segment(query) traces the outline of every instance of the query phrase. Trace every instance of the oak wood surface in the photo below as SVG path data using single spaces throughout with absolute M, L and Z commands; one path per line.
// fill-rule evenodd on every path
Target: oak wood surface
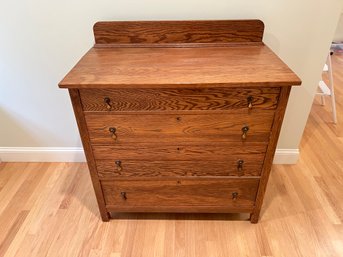
M 92 181 L 98 204 L 101 215 L 102 221 L 108 221 L 109 217 L 107 212 L 105 208 L 104 198 L 96 168 L 94 157 L 94 155 L 92 151 L 91 146 L 84 115 L 83 115 L 81 103 L 79 93 L 77 89 L 69 89 L 69 92 L 77 123 L 85 154 L 89 168 L 90 174 Z
M 253 209 L 253 205 L 239 205 L 237 204 L 233 205 L 229 204 L 224 206 L 210 206 L 212 207 L 199 205 L 189 206 L 190 205 L 184 206 L 180 205 L 174 206 L 162 206 L 152 205 L 132 207 L 133 206 L 119 205 L 106 205 L 107 210 L 109 211 L 114 218 L 121 213 L 131 213 L 133 212 L 138 214 L 142 214 L 146 212 L 151 213 L 184 213 L 182 214 L 191 213 L 217 213 L 215 214 L 224 213 L 228 214 L 235 213 L 250 213 Z
M 118 89 L 114 90 L 108 89 L 81 89 L 80 92 L 83 108 L 86 112 L 90 111 L 95 112 L 106 111 L 135 111 L 139 112 L 146 111 L 174 111 L 207 110 L 236 110 L 241 109 L 248 110 L 248 97 L 252 97 L 252 101 L 253 109 L 263 109 L 267 110 L 276 108 L 280 90 L 277 86 L 276 88 L 207 88 L 197 89 L 193 88 L 165 89 Z M 106 106 L 104 99 L 109 97 L 110 110 Z
M 117 178 L 115 179 L 133 177 L 164 177 L 187 176 L 195 176 L 193 177 L 202 176 L 258 176 L 260 175 L 264 158 L 264 154 L 235 155 L 233 154 L 221 161 L 214 161 L 210 163 L 207 161 L 200 160 L 194 161 L 154 161 L 122 160 L 118 159 L 108 160 L 97 160 L 96 162 L 98 175 L 100 179 L 109 178 Z M 242 170 L 238 170 L 238 161 L 243 160 Z M 117 165 L 114 162 L 118 160 L 122 163 L 120 165 L 121 169 L 119 170 Z
M 210 211 L 212 206 L 219 207 L 223 207 L 250 208 L 254 205 L 259 179 L 233 178 L 201 179 L 187 179 L 183 178 L 179 179 L 150 180 L 108 181 L 101 182 L 105 198 L 106 205 L 114 205 L 118 206 L 131 207 L 131 211 L 144 211 L 144 207 L 154 206 L 158 211 L 159 207 L 168 207 L 199 206 L 203 207 L 207 206 Z M 232 193 L 238 193 L 237 197 L 234 201 Z M 122 193 L 126 194 L 124 200 Z
M 172 115 L 168 114 L 154 115 L 143 115 L 139 114 L 125 115 L 87 115 L 86 118 L 90 139 L 93 144 L 110 144 L 130 142 L 203 142 L 225 141 L 223 142 L 238 141 L 242 141 L 242 128 L 248 125 L 247 139 L 249 142 L 256 141 L 268 142 L 271 127 L 274 117 L 274 111 L 268 111 L 266 112 L 256 112 L 252 115 L 230 114 L 202 114 L 190 115 L 186 114 Z M 115 128 L 116 139 L 112 138 L 113 134 L 109 128 Z
M 251 87 L 276 86 L 288 86 L 301 84 L 300 79 L 265 45 L 252 46 L 213 47 L 201 48 L 92 48 L 66 76 L 58 85 L 63 88 L 168 88 L 173 87 L 177 88 L 212 87 L 234 87 L 247 86 Z
M 190 211 L 189 206 L 194 205 L 200 208 L 210 202 L 217 209 L 227 210 L 253 210 L 250 221 L 257 222 L 289 93 L 290 86 L 302 84 L 300 79 L 267 47 L 261 42 L 264 25 L 257 21 L 179 22 L 127 22 L 97 23 L 94 29 L 97 45 L 89 51 L 61 82 L 59 86 L 69 88 L 77 109 L 76 114 L 86 152 L 97 197 L 102 205 L 104 199 L 111 209 L 101 210 L 103 220 L 108 220 L 108 210 L 144 211 L 175 207 L 174 211 Z M 216 177 L 212 175 L 205 177 L 182 177 L 182 181 L 166 177 L 123 177 L 113 180 L 104 180 L 99 188 L 99 175 L 95 161 L 115 161 L 118 170 L 122 170 L 122 163 L 142 161 L 217 161 L 221 162 L 230 159 L 230 155 L 264 155 L 261 178 Z M 249 198 L 249 204 L 233 199 L 227 207 L 217 194 L 218 202 L 202 192 L 223 192 L 234 183 L 238 191 L 249 190 L 250 186 L 245 185 L 245 181 L 255 181 L 254 190 L 249 193 L 243 192 L 243 200 L 246 194 Z M 179 116 L 184 111 L 202 111 L 203 114 L 191 114 Z M 125 192 L 113 192 L 122 186 L 126 187 Z M 126 188 L 130 190 L 131 200 L 127 201 Z M 156 194 L 150 195 L 145 192 L 149 183 L 149 191 Z M 209 185 L 203 185 L 204 179 L 208 179 Z M 155 112 L 152 116 L 145 113 L 149 111 Z M 277 104 L 277 110 L 274 119 L 274 110 Z M 121 203 L 116 202 L 121 194 Z M 254 89 L 263 87 L 259 92 Z M 168 185 L 176 181 L 177 185 Z M 281 100 L 279 96 L 281 86 Z
M 200 21 L 121 21 L 97 22 L 94 26 L 94 35 L 96 44 L 126 44 L 133 45 L 160 44 L 164 45 L 172 44 L 199 43 L 228 43 L 261 42 L 263 37 L 264 25 L 262 21 L 258 20 L 204 20 Z
M 193 160 L 224 160 L 232 155 L 239 154 L 258 154 L 265 153 L 268 142 L 250 142 L 246 142 L 214 143 L 201 144 L 191 143 L 168 144 L 144 143 L 128 143 L 122 144 L 118 142 L 114 145 L 92 145 L 95 160 L 143 160 L 147 161 L 154 160 L 186 160 L 184 161 Z
M 283 87 L 281 90 L 279 104 L 278 102 L 278 107 L 276 111 L 275 118 L 273 126 L 271 130 L 271 134 L 270 141 L 267 148 L 265 159 L 262 171 L 261 178 L 259 185 L 257 194 L 256 201 L 253 213 L 251 215 L 251 223 L 257 223 L 258 221 L 261 208 L 263 202 L 264 196 L 269 178 L 277 144 L 281 128 L 282 123 L 286 109 L 289 95 L 292 87 Z

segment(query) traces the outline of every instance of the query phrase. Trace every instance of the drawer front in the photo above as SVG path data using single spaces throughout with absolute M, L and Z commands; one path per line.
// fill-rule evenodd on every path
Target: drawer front
M 112 206 L 123 207 L 127 210 L 139 211 L 141 208 L 154 206 L 161 209 L 164 207 L 181 207 L 194 206 L 232 208 L 253 208 L 259 181 L 259 179 L 250 178 L 248 179 L 222 178 L 220 179 L 189 179 L 141 180 L 119 181 L 101 181 L 103 191 L 106 205 Z
M 229 143 L 193 144 L 188 143 L 186 144 L 182 143 L 178 144 L 157 144 L 147 143 L 125 144 L 118 143 L 114 145 L 107 146 L 99 145 L 92 145 L 95 160 L 143 160 L 147 161 L 158 160 L 183 160 L 187 161 L 194 160 L 225 160 L 236 154 L 262 154 L 266 152 L 267 142 L 233 142 Z
M 202 110 L 215 110 L 248 109 L 250 100 L 253 109 L 276 109 L 280 88 L 247 88 L 243 89 L 239 88 L 206 88 L 204 89 L 81 89 L 79 90 L 84 111 L 167 111 Z
M 85 115 L 91 142 L 94 144 L 113 144 L 117 142 L 177 142 L 201 142 L 222 141 L 226 142 L 237 141 L 242 141 L 242 129 L 247 126 L 249 129 L 245 140 L 259 142 L 268 141 L 274 115 L 274 111 L 261 111 L 254 114 L 198 114 L 172 114 L 160 115 L 156 114 L 148 115 L 139 115 L 135 114 L 125 115 Z M 115 132 L 115 137 L 112 136 Z
M 201 160 L 195 161 L 146 161 L 124 160 L 100 160 L 96 161 L 97 169 L 99 177 L 104 179 L 121 178 L 148 177 L 183 177 L 216 176 L 260 176 L 264 158 L 264 154 L 252 154 L 250 155 L 232 155 L 224 161 L 214 161 L 210 162 Z

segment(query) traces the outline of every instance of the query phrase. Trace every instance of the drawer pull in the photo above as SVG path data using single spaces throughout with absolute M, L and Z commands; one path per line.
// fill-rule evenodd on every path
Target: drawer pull
M 247 132 L 249 131 L 249 127 L 248 126 L 244 126 L 242 129 L 242 133 L 243 131 L 241 138 L 242 136 L 242 138 L 244 141 L 247 137 Z
M 252 96 L 248 96 L 247 98 L 248 104 L 248 108 L 251 109 L 253 108 L 253 97 Z
M 237 165 L 238 175 L 241 176 L 243 175 L 243 168 L 244 160 L 241 160 L 241 159 L 237 161 Z
M 106 104 L 106 108 L 109 112 L 112 108 L 111 101 L 109 97 L 105 97 L 104 100 L 105 106 Z
M 233 192 L 232 195 L 232 200 L 235 201 L 237 200 L 238 196 L 238 192 Z
M 117 138 L 116 132 L 116 128 L 112 127 L 110 128 L 109 129 L 109 130 L 112 135 L 111 136 L 113 140 L 116 140 Z
M 120 193 L 123 200 L 127 200 L 126 192 L 122 192 Z
M 121 162 L 122 161 L 119 160 L 115 161 L 116 169 L 119 171 L 123 170 L 122 169 Z

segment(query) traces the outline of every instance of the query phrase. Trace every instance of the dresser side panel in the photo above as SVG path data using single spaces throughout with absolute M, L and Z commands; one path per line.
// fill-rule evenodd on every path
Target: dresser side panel
M 278 107 L 277 107 L 272 128 L 271 132 L 270 141 L 268 145 L 264 162 L 260 181 L 255 204 L 254 210 L 251 215 L 251 223 L 258 223 L 259 216 L 265 193 L 269 177 L 271 170 L 273 160 L 275 153 L 278 140 L 283 120 L 291 88 L 292 87 L 282 87 L 281 89 Z
M 107 211 L 105 206 L 104 197 L 100 182 L 97 173 L 95 161 L 93 154 L 87 127 L 83 111 L 79 93 L 79 89 L 69 89 L 69 92 L 73 107 L 79 130 L 80 135 L 88 165 L 93 186 L 96 196 L 101 216 L 103 221 L 109 221 L 109 215 Z

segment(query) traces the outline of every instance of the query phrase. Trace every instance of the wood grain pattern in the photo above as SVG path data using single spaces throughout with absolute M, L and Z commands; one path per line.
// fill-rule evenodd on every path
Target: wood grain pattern
M 224 160 L 230 156 L 236 154 L 258 154 L 265 153 L 267 146 L 267 142 L 232 142 L 228 143 L 221 143 L 193 144 L 189 143 L 169 144 L 142 143 L 130 144 L 129 143 L 112 145 L 93 145 L 93 152 L 96 160 L 100 160 L 104 159 L 117 160 L 140 160 L 151 161 L 152 159 L 157 160 Z
M 279 105 L 276 111 L 274 123 L 271 132 L 271 138 L 267 150 L 260 181 L 257 196 L 254 210 L 251 216 L 251 223 L 257 223 L 259 216 L 265 193 L 271 169 L 279 136 L 284 115 L 286 110 L 288 99 L 290 93 L 291 87 L 285 87 L 281 89 Z
M 250 95 L 253 99 L 253 109 L 262 109 L 267 110 L 276 109 L 280 88 L 206 88 L 198 89 L 194 88 L 188 89 L 184 88 L 174 89 L 119 89 L 115 90 L 107 89 L 81 89 L 80 92 L 83 108 L 86 112 L 90 111 L 95 112 L 104 111 L 109 112 L 103 99 L 106 97 L 110 98 L 111 111 L 134 111 L 138 112 L 147 111 L 176 111 L 205 110 L 232 110 L 243 109 L 248 111 L 248 101 L 247 99 Z
M 131 45 L 160 44 L 164 44 L 205 43 L 226 43 L 261 42 L 263 37 L 264 25 L 262 21 L 258 20 L 203 20 L 201 21 L 121 21 L 97 22 L 94 26 L 94 35 L 96 44 L 127 44 Z
M 58 85 L 63 88 L 75 89 L 71 94 L 85 149 L 103 219 L 108 220 L 108 211 L 190 211 L 194 210 L 215 212 L 251 211 L 251 222 L 257 222 L 291 85 L 301 85 L 300 79 L 262 42 L 263 23 L 256 21 L 210 21 L 112 22 L 97 23 L 94 27 L 96 44 L 67 75 Z M 221 195 L 233 182 L 240 192 L 251 187 L 244 180 L 254 181 L 254 190 L 241 195 L 249 197 L 249 203 L 231 201 L 228 206 Z M 263 165 L 260 158 L 251 166 L 244 167 L 251 169 L 244 178 L 238 179 L 237 166 L 231 162 L 235 157 L 248 155 L 263 157 Z M 129 201 L 123 196 L 124 202 L 118 202 L 117 188 L 127 188 L 134 197 Z M 262 169 L 261 180 L 248 174 L 259 174 Z M 61 209 L 68 205 L 69 199 L 64 200 Z M 113 160 L 119 172 L 113 172 Z M 213 168 L 205 167 L 206 163 L 213 164 Z M 230 161 L 230 168 L 223 167 Z M 213 208 L 204 208 L 210 203 Z M 229 172 L 227 176 L 222 176 L 223 172 Z M 98 186 L 101 178 L 103 187 Z M 122 176 L 124 169 L 129 172 Z M 102 206 L 106 200 L 106 209 Z
M 82 108 L 79 93 L 77 89 L 69 89 L 69 92 L 73 107 L 81 138 L 90 173 L 99 208 L 102 220 L 105 221 L 109 221 L 109 216 L 106 210 L 105 206 L 103 193 L 101 187 L 97 173 L 95 164 L 94 155 L 92 151 L 89 137 L 85 120 L 82 110 Z
M 132 211 L 141 211 L 146 207 L 155 206 L 156 209 L 166 207 L 176 207 L 181 208 L 184 206 L 207 206 L 210 210 L 212 206 L 219 207 L 228 207 L 233 206 L 237 208 L 244 207 L 249 208 L 253 207 L 257 190 L 259 179 L 227 179 L 221 178 L 219 179 L 171 179 L 144 181 L 146 180 L 115 181 L 103 181 L 101 182 L 105 197 L 106 205 L 112 205 L 130 207 Z M 232 193 L 238 192 L 237 200 L 232 200 Z M 123 199 L 121 192 L 125 192 L 126 199 Z
M 111 160 L 97 160 L 96 162 L 98 174 L 100 179 L 106 179 L 136 177 L 164 177 L 187 176 L 192 176 L 196 177 L 201 176 L 258 176 L 260 175 L 264 158 L 264 154 L 236 155 L 232 154 L 223 161 L 214 161 L 210 163 L 207 161 L 200 160 L 194 161 L 156 161 L 152 160 L 148 161 L 121 160 L 121 170 L 118 170 L 117 165 L 115 165 L 115 159 Z M 242 170 L 238 170 L 238 160 L 244 160 Z
M 93 144 L 110 144 L 130 142 L 202 142 L 225 141 L 223 142 L 237 141 L 241 142 L 242 129 L 245 125 L 249 127 L 248 135 L 246 141 L 252 142 L 254 141 L 267 142 L 269 139 L 271 126 L 274 118 L 274 111 L 268 111 L 266 112 L 256 112 L 252 115 L 230 114 L 199 114 L 191 115 L 187 114 L 181 115 L 172 115 L 168 114 L 156 115 L 141 115 L 137 114 L 127 115 L 87 115 L 86 118 L 90 139 Z M 116 141 L 112 137 L 113 133 L 110 132 L 110 128 L 116 128 Z
M 195 213 L 212 214 L 226 213 L 226 215 L 235 213 L 239 213 L 243 216 L 244 213 L 250 213 L 254 207 L 250 205 L 236 205 L 234 206 L 229 204 L 225 206 L 210 206 L 212 207 L 198 205 L 190 206 L 158 206 L 154 205 L 148 206 L 140 206 L 136 207 L 121 205 L 106 205 L 107 210 L 112 214 L 114 218 L 122 213 L 137 213 L 142 215 L 146 212 L 151 214 L 162 213 L 172 213 L 185 214 L 190 213 L 194 215 Z
M 243 87 L 274 87 L 297 85 L 301 84 L 300 79 L 265 45 L 253 46 L 212 47 L 196 48 L 98 48 L 92 48 L 66 76 L 58 85 L 62 88 L 159 88 L 194 88 Z
M 27 216 L 29 212 L 26 210 L 19 212 L 13 224 L 8 231 L 7 235 L 6 233 L 5 239 L 1 242 L 0 247 L 0 256 L 4 256 L 14 238 L 27 217 Z

